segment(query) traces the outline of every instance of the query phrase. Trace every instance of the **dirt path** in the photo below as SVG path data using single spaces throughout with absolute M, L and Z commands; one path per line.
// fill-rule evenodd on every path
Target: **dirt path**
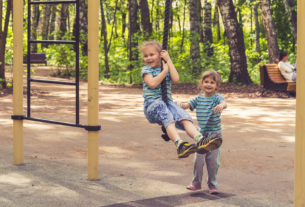
M 295 99 L 261 98 L 235 98 L 231 96 L 227 97 L 228 109 L 224 111 L 222 117 L 224 141 L 221 151 L 221 165 L 218 175 L 219 186 L 221 191 L 250 198 L 285 203 L 291 205 L 293 198 L 294 135 L 295 117 Z M 102 128 L 100 135 L 100 180 L 116 177 L 127 178 L 148 178 L 184 187 L 191 181 L 193 163 L 191 158 L 179 160 L 176 155 L 174 144 L 164 142 L 160 137 L 160 126 L 148 124 L 143 114 L 143 99 L 141 95 L 141 89 L 133 88 L 119 88 L 100 86 L 100 121 Z M 31 162 L 44 163 L 61 163 L 65 165 L 78 166 L 82 173 L 80 177 L 86 175 L 87 163 L 87 132 L 83 129 L 41 123 L 29 121 L 24 121 L 24 151 L 25 163 L 31 166 Z M 32 116 L 36 117 L 70 122 L 74 122 L 74 102 L 73 87 L 67 86 L 58 86 L 34 83 L 33 87 L 32 108 Z M 12 121 L 10 117 L 12 113 L 12 94 L 0 98 L 0 151 L 2 164 L 12 162 Z M 86 83 L 82 83 L 80 89 L 81 107 L 81 123 L 86 124 L 87 120 L 86 115 L 86 102 L 87 96 Z M 183 94 L 174 94 L 175 100 L 188 100 L 193 95 Z M 0 188 L 8 186 L 1 178 L 5 173 L 0 171 Z M 182 131 L 181 136 L 189 140 Z M 193 111 L 191 115 L 195 118 Z M 202 188 L 206 189 L 204 183 Z

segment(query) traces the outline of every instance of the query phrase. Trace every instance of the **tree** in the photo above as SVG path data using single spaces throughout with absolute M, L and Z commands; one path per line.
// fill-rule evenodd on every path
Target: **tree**
M 212 24 L 212 8 L 211 3 L 210 3 L 206 0 L 205 0 L 204 9 L 204 16 L 203 33 L 203 40 L 205 52 L 206 52 L 208 56 L 212 56 L 213 54 L 213 49 L 212 45 L 213 41 Z
M 259 7 L 258 3 L 255 3 L 254 6 L 254 11 L 255 27 L 255 36 L 256 48 L 256 52 L 260 54 L 261 53 L 260 42 L 260 28 L 258 16 L 258 5 Z
M 231 69 L 229 78 L 229 82 L 236 82 L 244 84 L 249 84 L 252 82 L 248 73 L 247 68 L 247 61 L 245 53 L 244 39 L 242 30 L 238 22 L 234 6 L 232 0 L 218 0 L 217 3 L 221 13 L 228 41 L 230 53 Z
M 37 31 L 39 23 L 40 16 L 39 5 L 34 5 L 33 4 L 32 17 L 31 34 L 30 32 L 31 37 L 29 37 L 33 40 L 36 40 L 37 38 Z M 37 51 L 37 44 L 31 44 L 31 52 L 36 53 Z
M 131 72 L 134 66 L 134 62 L 138 60 L 138 48 L 137 34 L 139 30 L 138 18 L 138 12 L 137 14 L 138 8 L 137 0 L 128 0 L 129 16 L 129 22 L 128 27 L 129 31 L 128 40 L 128 47 L 129 59 L 130 63 L 128 68 L 130 72 L 130 83 L 132 83 L 132 77 Z
M 276 63 L 278 60 L 279 55 L 279 51 L 277 39 L 277 34 L 276 32 L 274 23 L 270 7 L 270 3 L 269 0 L 261 0 L 261 8 L 262 12 L 263 20 L 264 27 L 266 32 L 269 56 L 269 62 L 272 63 Z
M 43 10 L 42 27 L 42 33 L 41 31 L 42 39 L 44 40 L 48 40 L 49 36 L 49 28 L 51 13 L 51 6 L 49 5 L 45 5 L 43 6 Z M 41 47 L 43 48 L 47 47 L 47 44 L 43 43 Z
M 198 10 L 200 1 L 196 0 L 190 0 L 189 5 L 190 26 L 190 40 L 191 44 L 190 49 L 190 54 L 192 61 L 192 71 L 193 77 L 199 77 L 199 76 L 201 72 L 200 50 L 200 44 L 199 46 L 200 38 L 200 9 L 198 13 Z
M 105 71 L 104 76 L 105 78 L 109 78 L 110 76 L 110 72 L 108 56 L 108 47 L 107 30 L 107 26 L 105 18 L 105 14 L 104 9 L 103 0 L 100 0 L 101 10 L 101 17 L 102 21 L 101 30 L 101 35 L 103 39 L 104 54 L 105 60 Z
M 84 56 L 88 56 L 88 20 L 87 9 L 88 11 L 88 6 L 86 2 L 86 0 L 80 0 L 80 11 L 79 15 L 80 35 L 80 43 L 82 50 L 82 55 Z
M 6 41 L 8 29 L 9 21 L 12 8 L 12 0 L 7 0 L 7 5 L 5 18 L 4 29 L 2 32 L 2 20 L 3 2 L 4 1 L 0 0 L 0 83 L 2 87 L 2 88 L 6 88 L 5 68 L 5 55 Z
M 289 19 L 290 28 L 292 32 L 292 34 L 295 40 L 297 40 L 297 14 L 294 8 L 294 4 L 292 0 L 283 0 L 284 4 L 285 4 L 285 8 L 288 15 Z
M 115 10 L 113 16 L 113 22 L 111 31 L 111 35 L 108 44 L 107 33 L 107 24 L 105 19 L 105 15 L 103 2 L 102 0 L 100 1 L 101 7 L 101 13 L 102 19 L 101 34 L 103 39 L 103 43 L 105 62 L 105 70 L 104 77 L 106 78 L 110 78 L 110 71 L 109 62 L 108 53 L 110 49 L 111 43 L 112 38 L 116 20 L 116 12 L 118 8 L 118 0 L 116 0 L 115 5 Z
M 221 33 L 219 19 L 219 13 L 217 4 L 216 2 L 214 13 L 214 20 L 213 22 L 215 27 L 216 24 L 217 30 L 217 40 L 220 41 L 221 39 Z
M 64 36 L 67 31 L 67 26 L 68 10 L 68 4 L 62 4 L 60 12 L 59 30 L 59 39 L 63 39 L 61 38 Z
M 51 8 L 51 18 L 49 26 L 49 39 L 52 40 L 54 39 L 55 23 L 56 21 L 56 15 L 57 9 L 56 5 L 52 5 Z
M 149 39 L 150 36 L 152 36 L 152 23 L 150 21 L 150 14 L 147 0 L 140 0 L 140 4 L 141 20 L 141 24 L 144 34 L 144 39 Z

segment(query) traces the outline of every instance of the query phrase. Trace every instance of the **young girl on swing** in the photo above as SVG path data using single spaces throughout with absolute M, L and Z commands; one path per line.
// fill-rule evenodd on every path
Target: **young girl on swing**
M 179 75 L 167 51 L 163 50 L 161 44 L 155 41 L 145 41 L 140 48 L 145 65 L 142 69 L 143 90 L 144 104 L 144 113 L 147 119 L 151 123 L 156 123 L 164 127 L 170 140 L 174 142 L 177 148 L 178 158 L 184 158 L 195 152 L 202 153 L 218 148 L 221 143 L 217 138 L 203 137 L 201 134 L 193 124 L 192 119 L 188 113 L 172 101 L 171 88 L 171 80 L 176 84 L 179 80 Z M 197 144 L 191 144 L 181 139 L 177 131 L 176 127 L 179 129 L 185 130 L 187 134 L 197 142 Z M 162 100 L 161 83 L 164 78 L 166 78 L 167 93 L 168 99 L 168 105 Z M 161 72 L 161 57 L 163 60 L 163 69 Z

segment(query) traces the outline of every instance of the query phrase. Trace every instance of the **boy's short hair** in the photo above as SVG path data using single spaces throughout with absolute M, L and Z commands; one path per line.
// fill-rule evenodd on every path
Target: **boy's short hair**
M 285 51 L 280 51 L 279 56 L 279 61 L 281 61 L 284 57 L 288 55 L 289 54 Z
M 145 48 L 151 46 L 155 47 L 159 53 L 160 52 L 162 51 L 162 44 L 159 42 L 152 40 L 148 41 L 145 41 L 140 45 L 139 49 L 142 53 L 144 49 Z
M 206 78 L 211 77 L 216 83 L 217 88 L 219 88 L 219 87 L 221 83 L 221 78 L 220 73 L 215 71 L 216 70 L 208 70 L 204 72 L 203 72 L 201 77 L 199 86 L 200 88 L 203 82 Z

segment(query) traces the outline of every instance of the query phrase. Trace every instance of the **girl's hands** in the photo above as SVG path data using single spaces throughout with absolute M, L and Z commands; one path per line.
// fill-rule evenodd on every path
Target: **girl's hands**
M 163 71 L 166 71 L 167 74 L 169 70 L 167 62 L 166 64 L 164 60 L 162 60 L 163 67 Z
M 167 51 L 166 50 L 162 50 L 160 54 L 163 59 L 167 62 L 171 60 L 169 55 Z

